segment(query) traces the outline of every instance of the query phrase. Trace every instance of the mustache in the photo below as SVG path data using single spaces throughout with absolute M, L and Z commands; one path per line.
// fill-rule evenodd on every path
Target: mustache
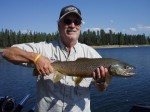
M 69 28 L 68 27 L 67 32 L 75 32 L 77 30 L 74 28 Z

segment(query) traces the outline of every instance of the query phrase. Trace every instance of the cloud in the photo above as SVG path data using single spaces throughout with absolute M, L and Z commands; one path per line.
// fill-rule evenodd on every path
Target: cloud
M 150 26 L 146 25 L 148 26 L 144 25 L 146 26 L 142 25 L 138 25 L 134 27 L 130 27 L 125 29 L 116 29 L 111 27 L 103 28 L 95 27 L 87 28 L 86 28 L 82 31 L 87 31 L 89 29 L 91 31 L 95 31 L 96 32 L 101 30 L 101 29 L 105 31 L 107 33 L 109 33 L 110 29 L 113 33 L 123 32 L 121 33 L 134 34 L 143 34 L 143 33 L 147 35 L 150 35 L 149 31 L 150 33 Z
M 21 33 L 26 34 L 24 33 L 28 33 L 28 30 L 21 30 Z
M 123 29 L 122 32 L 129 34 L 143 34 L 144 33 L 146 35 L 150 35 L 150 26 L 149 25 L 145 25 L 145 26 L 140 24 L 138 25 L 134 26 L 136 27 L 131 27 L 127 29 Z
M 133 28 L 129 28 L 130 31 L 137 31 L 137 29 L 132 27 Z
M 150 26 L 137 25 L 136 27 L 129 28 L 130 31 L 134 31 L 137 32 L 141 31 L 145 32 L 146 31 L 150 31 Z
M 33 33 L 31 30 L 26 29 L 24 30 L 20 30 L 22 34 L 28 34 L 32 32 Z
M 92 28 L 85 28 L 84 31 L 90 30 L 91 31 L 95 31 L 96 32 L 101 30 L 102 28 L 94 27 Z M 111 30 L 113 32 L 117 32 L 116 29 L 112 28 L 111 28 L 107 27 L 109 28 L 104 28 L 103 30 L 107 33 Z
M 118 31 L 114 28 L 104 28 L 104 31 L 108 33 L 111 29 L 112 32 L 116 32 Z
M 85 28 L 85 31 L 89 30 L 94 31 L 100 31 L 102 29 L 100 28 Z
M 150 26 L 145 26 L 139 25 L 136 27 L 140 30 L 143 30 L 150 31 Z

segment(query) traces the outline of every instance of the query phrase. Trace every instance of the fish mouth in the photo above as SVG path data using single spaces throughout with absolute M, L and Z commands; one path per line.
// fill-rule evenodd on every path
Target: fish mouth
M 123 75 L 128 77 L 132 77 L 136 75 L 134 74 L 136 73 L 130 72 L 135 69 L 135 67 L 131 67 L 127 69 L 124 69 L 122 76 Z
M 132 77 L 135 76 L 135 73 L 129 72 L 124 72 L 123 75 L 128 77 Z

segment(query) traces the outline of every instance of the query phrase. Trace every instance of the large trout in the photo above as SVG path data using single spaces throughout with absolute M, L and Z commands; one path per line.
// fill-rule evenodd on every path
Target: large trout
M 84 78 L 92 77 L 92 72 L 96 70 L 96 68 L 101 67 L 99 66 L 103 66 L 107 68 L 108 68 L 109 73 L 110 74 L 106 76 L 106 83 L 109 84 L 112 76 L 116 76 L 129 77 L 134 76 L 134 73 L 129 72 L 134 69 L 135 69 L 135 67 L 126 63 L 115 59 L 107 58 L 80 58 L 74 61 L 58 61 L 51 63 L 54 70 L 55 75 L 56 74 L 53 80 L 53 82 L 57 82 L 61 80 L 59 79 L 62 79 L 64 75 L 70 76 L 74 76 L 77 77 L 75 81 L 75 85 L 78 85 L 82 80 Z

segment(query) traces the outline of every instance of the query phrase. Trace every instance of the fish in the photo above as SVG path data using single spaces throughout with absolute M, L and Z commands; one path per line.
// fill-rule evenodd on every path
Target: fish
M 132 77 L 135 76 L 135 73 L 130 72 L 136 68 L 134 66 L 122 61 L 116 59 L 108 58 L 78 58 L 77 60 L 73 61 L 56 61 L 52 63 L 51 64 L 53 68 L 53 73 L 54 71 L 55 76 L 52 81 L 55 83 L 61 80 L 65 75 L 70 76 L 74 76 L 77 78 L 73 81 L 75 81 L 75 86 L 79 85 L 79 84 L 83 79 L 84 78 L 91 78 L 92 76 L 91 74 L 99 67 L 103 66 L 104 67 L 108 69 L 109 74 L 106 75 L 105 81 L 107 84 L 107 85 L 111 82 L 112 76 L 128 77 Z
M 74 80 L 75 84 L 75 86 L 79 85 L 79 84 L 83 79 L 84 78 L 92 78 L 92 74 L 97 68 L 102 66 L 106 68 L 108 68 L 109 74 L 107 74 L 105 80 L 105 84 L 106 82 L 108 86 L 109 85 L 111 80 L 112 76 L 131 77 L 135 76 L 135 73 L 130 72 L 136 68 L 134 66 L 122 61 L 116 59 L 108 58 L 78 58 L 77 60 L 73 61 L 56 61 L 50 64 L 52 65 L 54 74 L 56 74 L 53 79 L 54 84 L 55 83 L 61 80 L 65 75 L 69 76 L 73 76 L 77 78 Z
M 105 81 L 106 84 L 109 85 L 112 78 L 112 76 L 130 77 L 132 77 L 136 74 L 135 73 L 131 73 L 130 71 L 135 69 L 135 67 L 119 60 L 114 59 L 110 58 L 80 58 L 74 61 L 66 61 L 60 62 L 60 61 L 52 63 L 52 65 L 54 69 L 55 74 L 57 74 L 53 81 L 53 82 L 57 82 L 61 79 L 62 79 L 64 75 L 70 76 L 74 76 L 78 78 L 75 79 L 75 85 L 77 86 L 81 82 L 83 78 L 91 78 L 92 76 L 91 74 L 99 67 L 104 66 L 102 67 L 108 68 L 109 74 L 107 74 Z

